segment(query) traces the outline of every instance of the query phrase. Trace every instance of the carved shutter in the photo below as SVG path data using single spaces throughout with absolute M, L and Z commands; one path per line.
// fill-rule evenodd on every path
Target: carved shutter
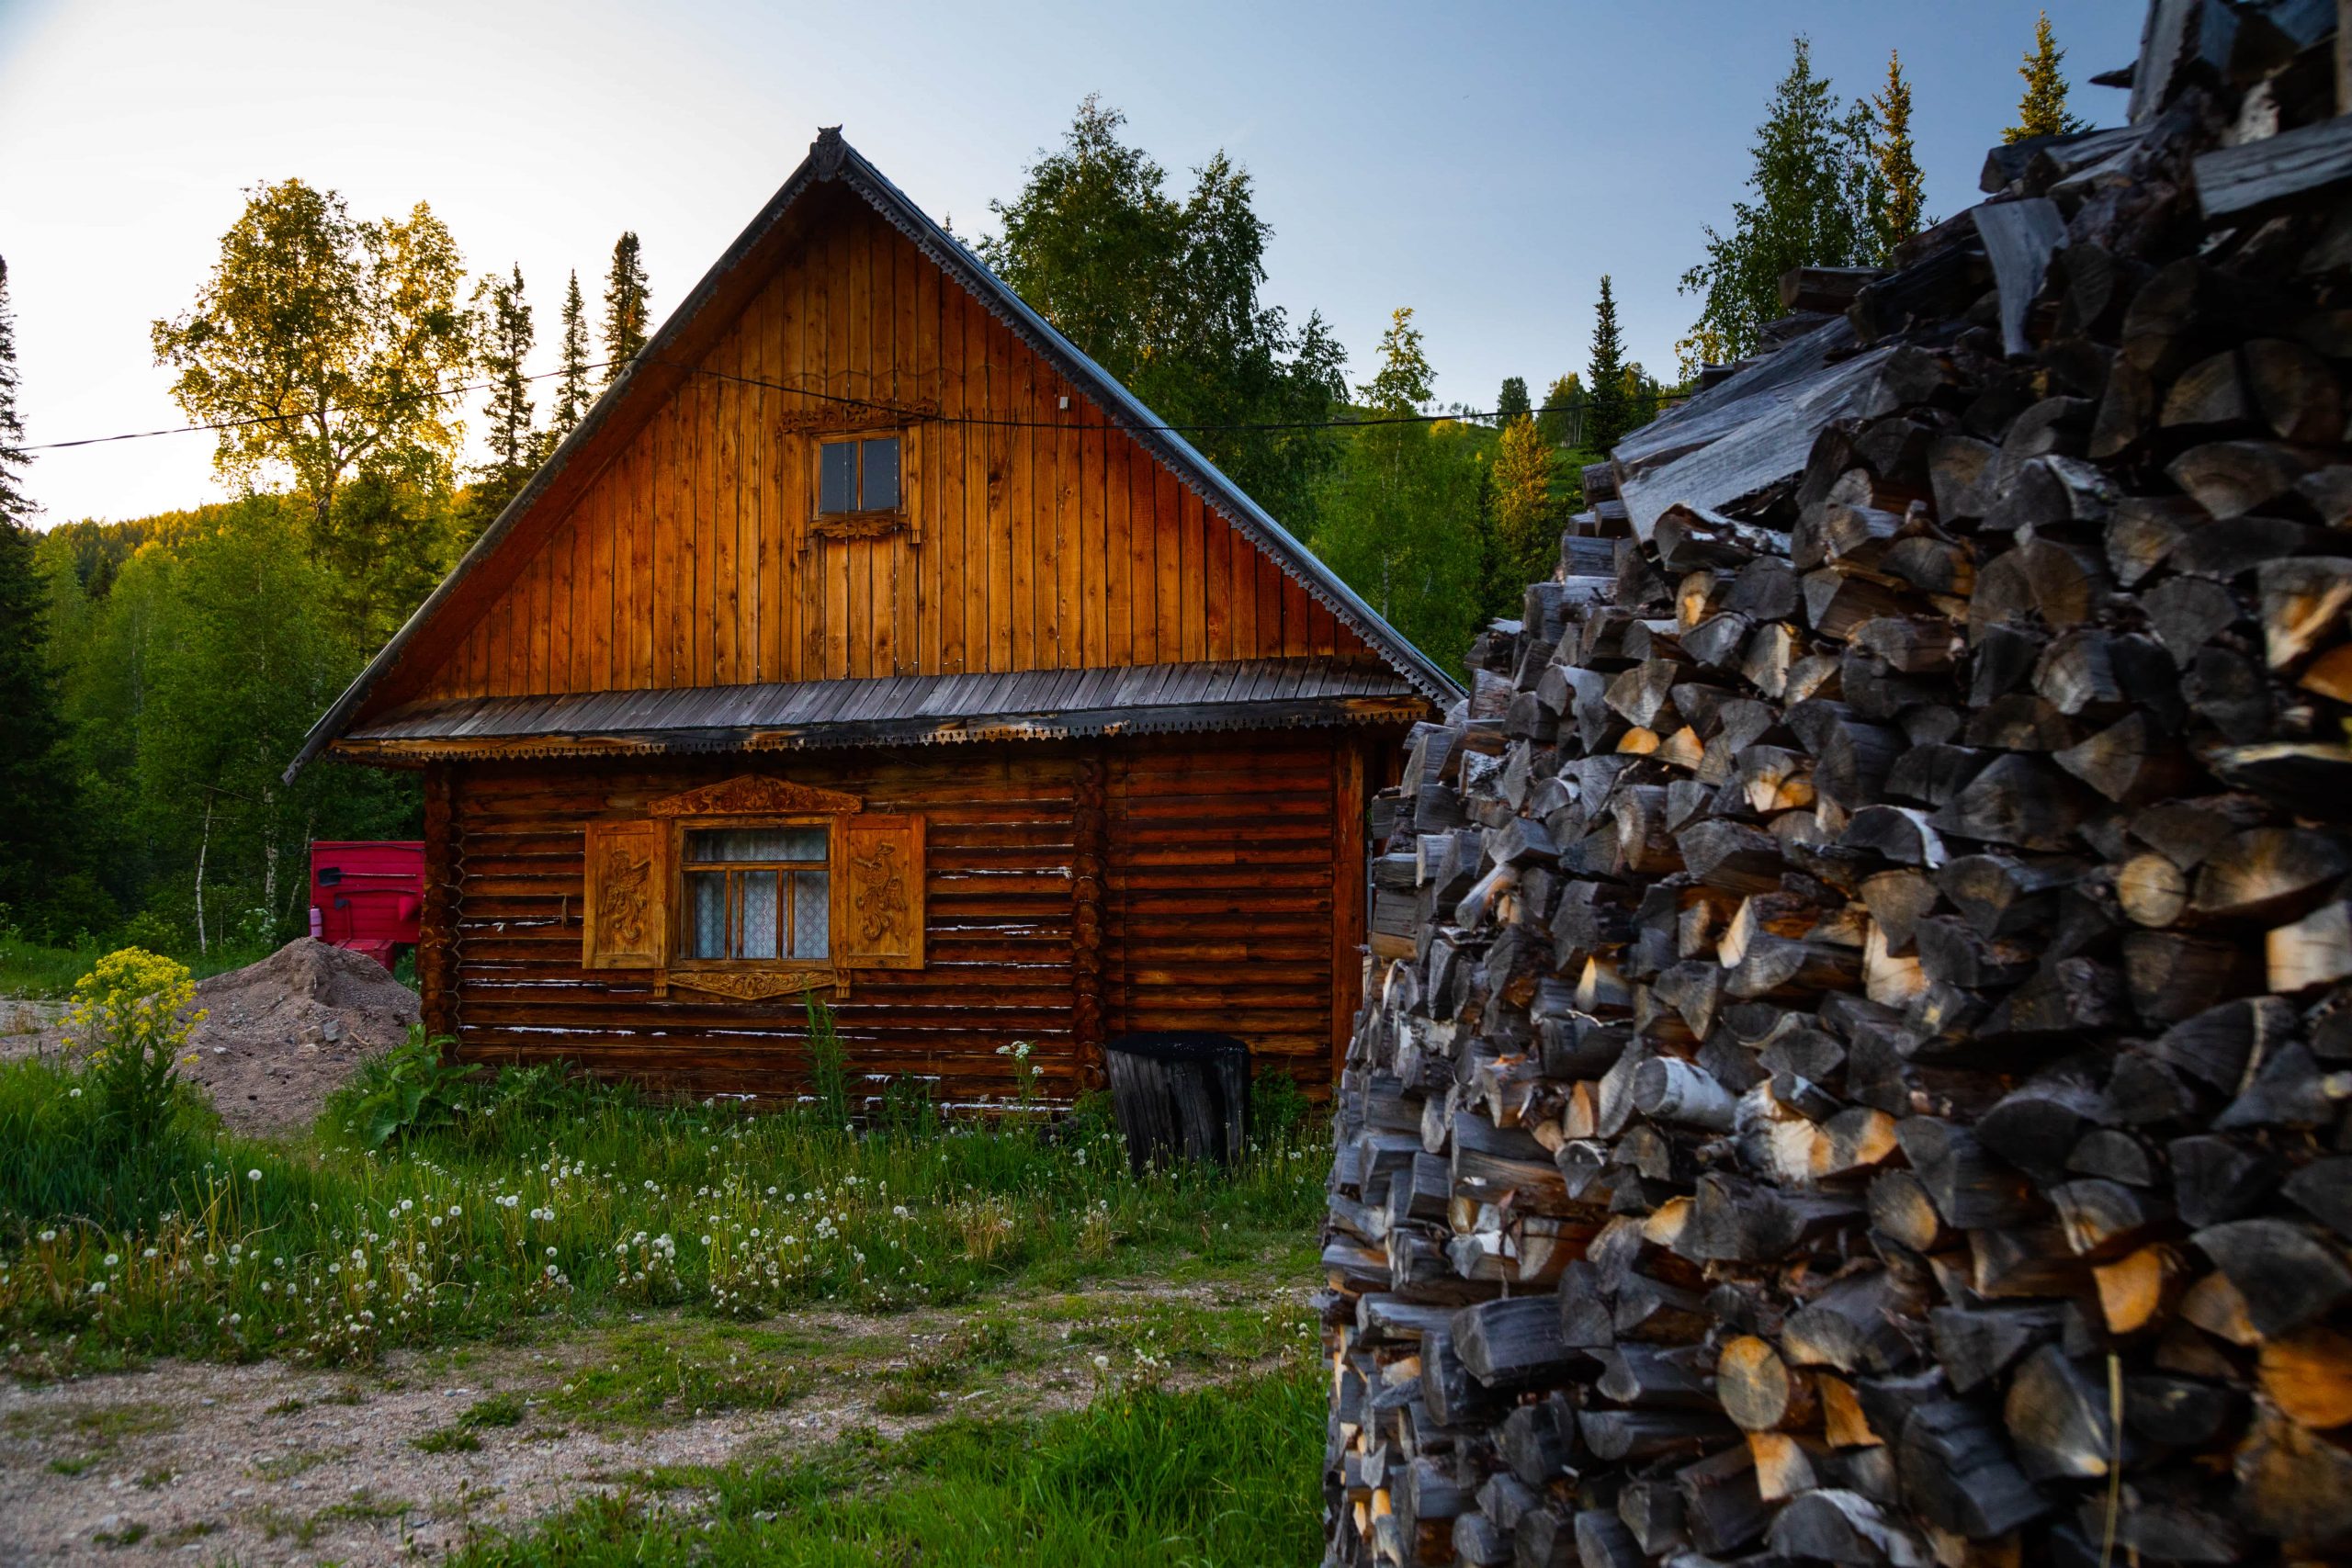
M 583 908 L 583 966 L 592 969 L 657 969 L 663 966 L 667 918 L 666 823 L 642 820 L 593 820 L 587 823 Z
M 839 968 L 910 969 L 922 967 L 924 927 L 924 823 L 921 817 L 861 814 L 836 818 L 832 831 L 832 957 Z

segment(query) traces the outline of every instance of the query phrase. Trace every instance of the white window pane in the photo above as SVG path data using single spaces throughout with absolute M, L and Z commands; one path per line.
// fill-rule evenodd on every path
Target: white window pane
M 741 874 L 741 928 L 738 956 L 752 959 L 773 959 L 778 956 L 779 931 L 778 873 L 772 871 L 747 872 Z
M 794 909 L 791 958 L 824 960 L 830 953 L 829 928 L 830 922 L 829 879 L 825 873 L 792 873 Z
M 724 874 L 692 874 L 688 878 L 693 920 L 692 957 L 715 958 L 726 956 L 726 879 Z
M 861 502 L 864 510 L 894 510 L 899 503 L 899 442 L 896 436 L 868 440 L 860 443 L 863 449 L 863 478 Z

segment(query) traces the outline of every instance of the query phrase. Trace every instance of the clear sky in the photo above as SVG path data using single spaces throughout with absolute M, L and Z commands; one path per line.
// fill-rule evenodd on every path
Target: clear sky
M 833 123 L 906 192 L 969 237 L 1091 90 L 1130 116 L 1129 134 L 1178 177 L 1222 146 L 1250 168 L 1274 233 L 1269 297 L 1296 312 L 1321 308 L 1362 371 L 1392 307 L 1416 307 L 1444 400 L 1485 409 L 1508 374 L 1542 387 L 1586 360 L 1598 276 L 1611 273 L 1634 356 L 1666 373 L 1696 307 L 1675 285 L 1742 188 L 1751 133 L 1802 30 L 1843 96 L 1875 91 L 1893 47 L 1915 82 L 1915 126 L 1933 215 L 1971 202 L 1984 152 L 2014 111 L 2034 0 L 1568 0 L 1539 6 L 1212 1 L 1149 8 L 1107 0 L 985 6 L 676 0 L 659 6 L 501 0 L 0 0 L 0 253 L 9 264 L 29 443 L 182 423 L 150 348 L 149 322 L 187 307 L 250 184 L 295 175 L 340 192 L 362 218 L 431 201 L 478 272 L 522 265 L 548 366 L 566 269 L 593 294 L 618 231 L 640 233 L 658 317 L 673 306 L 803 155 L 816 126 Z M 39 456 L 28 478 L 47 521 L 128 517 L 217 498 L 208 434 L 185 434 Z M 2138 0 L 2049 0 L 2079 114 L 2115 124 L 2124 95 L 2082 82 L 2132 57 L 2143 16 Z

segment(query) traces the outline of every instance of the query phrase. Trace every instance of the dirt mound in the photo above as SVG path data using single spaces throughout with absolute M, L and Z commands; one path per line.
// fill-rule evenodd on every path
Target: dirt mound
M 315 1117 L 328 1097 L 370 1058 L 401 1041 L 420 1018 L 419 998 L 372 959 L 304 936 L 254 964 L 198 982 L 196 1005 L 207 1014 L 189 1038 L 193 1061 L 183 1066 L 183 1077 L 204 1088 L 230 1128 L 248 1134 L 277 1134 L 299 1130 Z M 0 1040 L 0 1055 L 68 1050 L 62 1022 L 34 1033 Z
M 207 979 L 197 986 L 198 1003 L 208 1014 L 190 1038 L 197 1059 L 186 1071 L 190 1078 L 205 1085 L 227 1124 L 242 1132 L 278 1133 L 295 1130 L 315 1117 L 329 1094 L 346 1081 L 365 1060 L 401 1042 L 420 1016 L 418 998 L 371 958 L 304 936 L 252 965 Z

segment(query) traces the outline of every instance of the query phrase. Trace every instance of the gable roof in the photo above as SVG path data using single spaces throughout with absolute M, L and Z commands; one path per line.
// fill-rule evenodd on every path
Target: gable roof
M 806 158 L 450 572 L 315 724 L 285 773 L 287 782 L 346 730 L 413 644 L 549 494 L 574 481 L 582 454 L 602 449 L 628 410 L 667 394 L 662 371 L 674 367 L 669 355 L 728 297 L 738 276 L 772 238 L 797 200 L 818 185 L 836 183 L 854 192 L 1027 345 L 1095 401 L 1114 427 L 1126 434 L 1385 660 L 1411 688 L 1442 707 L 1462 695 L 1460 687 L 1372 608 L 1295 537 L 1187 441 L 1023 300 L 965 245 L 933 220 L 831 128 L 822 128 Z

